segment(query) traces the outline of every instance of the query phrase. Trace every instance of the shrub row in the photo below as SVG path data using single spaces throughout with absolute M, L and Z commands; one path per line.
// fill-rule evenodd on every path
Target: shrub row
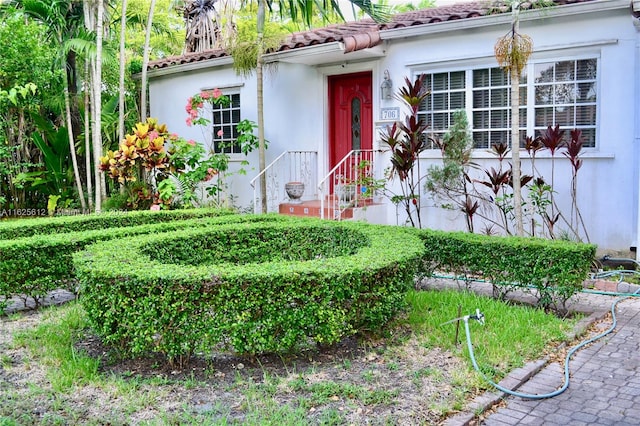
M 61 288 L 74 291 L 74 273 L 72 259 L 72 253 L 83 249 L 86 245 L 99 241 L 114 239 L 118 240 L 131 236 L 202 227 L 222 222 L 232 222 L 249 220 L 249 217 L 238 215 L 230 216 L 225 214 L 221 217 L 213 217 L 214 212 L 210 210 L 207 217 L 185 220 L 176 220 L 153 224 L 102 229 L 46 235 L 39 235 L 11 240 L 0 240 L 0 295 L 8 298 L 15 295 L 34 298 L 37 305 L 42 297 L 53 290 Z M 267 215 L 260 218 L 260 220 L 271 221 L 279 220 L 277 216 Z
M 553 305 L 562 310 L 567 299 L 582 289 L 582 283 L 588 277 L 597 246 L 567 241 L 512 237 L 502 237 L 465 233 L 419 230 L 419 234 L 423 240 L 426 248 L 423 271 L 428 275 L 438 272 L 451 273 L 471 278 L 484 279 L 494 284 L 494 295 L 502 297 L 515 288 L 531 291 L 538 299 L 539 306 L 548 307 Z
M 117 227 L 124 227 L 195 218 L 228 215 L 233 214 L 233 210 L 225 209 L 218 209 L 205 208 L 201 209 L 170 210 L 152 211 L 110 212 L 95 214 L 67 216 L 60 216 L 49 218 L 40 218 L 5 221 L 0 221 L 0 240 L 22 238 L 38 235 L 43 235 L 103 229 Z
M 95 330 L 109 343 L 117 345 L 132 355 L 159 352 L 174 360 L 184 359 L 197 350 L 209 351 L 220 343 L 240 353 L 288 352 L 310 343 L 330 344 L 358 331 L 379 328 L 404 306 L 404 293 L 413 286 L 415 274 L 424 250 L 424 245 L 415 233 L 405 228 L 363 224 L 290 218 L 272 223 L 242 223 L 95 243 L 73 257 L 80 284 L 80 299 Z

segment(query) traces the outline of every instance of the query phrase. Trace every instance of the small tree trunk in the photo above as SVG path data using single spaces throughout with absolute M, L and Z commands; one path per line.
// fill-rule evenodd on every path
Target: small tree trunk
M 145 122 L 147 118 L 147 69 L 149 58 L 150 37 L 155 5 L 155 0 L 151 0 L 149 10 L 146 27 L 145 40 L 143 54 L 143 58 L 141 78 L 141 90 L 140 113 L 141 121 Z
M 93 190 L 91 166 L 91 131 L 90 120 L 91 122 L 90 113 L 90 90 L 84 90 L 84 125 L 85 157 L 86 178 L 87 186 L 88 206 L 90 211 L 93 211 L 94 207 L 93 198 Z M 91 80 L 90 76 L 89 61 L 85 61 L 85 81 L 89 81 Z
M 264 115 L 263 92 L 263 57 L 264 45 L 263 40 L 264 34 L 265 12 L 265 4 L 264 0 L 258 0 L 257 28 L 258 48 L 257 67 L 256 67 L 258 115 L 257 120 L 258 128 L 259 152 L 259 172 L 262 173 L 260 177 L 260 191 L 261 195 L 260 200 L 262 213 L 267 213 L 267 195 L 266 174 L 261 172 L 265 171 L 266 163 L 266 154 L 264 128 Z
M 512 69 L 511 76 L 511 119 L 512 163 L 512 174 L 514 202 L 514 208 L 516 231 L 516 235 L 523 236 L 524 234 L 522 207 L 521 174 L 520 153 L 519 126 L 519 87 L 520 73 Z
M 102 75 L 102 57 L 103 25 L 104 7 L 103 0 L 97 0 L 97 13 L 95 31 L 96 29 L 96 48 L 95 69 L 93 83 L 94 101 L 95 109 L 94 118 L 93 141 L 95 184 L 95 210 L 97 213 L 101 212 L 101 203 L 105 189 L 101 183 L 100 160 L 102 153 L 101 113 L 101 97 Z
M 120 23 L 121 27 L 120 35 L 119 70 L 119 105 L 118 134 L 119 142 L 124 139 L 124 125 L 125 103 L 125 49 L 126 27 L 126 22 L 127 0 L 123 0 L 121 10 L 121 19 Z
M 68 78 L 66 70 L 63 70 L 64 80 L 64 97 L 66 121 L 68 132 L 69 145 L 75 181 L 78 194 L 83 212 L 87 209 L 81 180 L 80 176 L 75 148 L 75 139 L 73 133 L 69 95 Z

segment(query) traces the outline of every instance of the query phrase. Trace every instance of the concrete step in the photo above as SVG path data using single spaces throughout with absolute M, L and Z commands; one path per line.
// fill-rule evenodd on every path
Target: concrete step
M 324 204 L 324 218 L 329 219 L 337 219 L 346 220 L 361 216 L 360 211 L 369 207 L 377 206 L 382 204 L 373 203 L 372 199 L 364 200 L 358 200 L 358 206 L 349 206 L 343 203 L 342 205 L 333 202 L 334 200 L 328 199 Z M 300 203 L 281 203 L 279 206 L 279 214 L 295 216 L 321 217 L 321 204 L 320 200 L 307 200 Z

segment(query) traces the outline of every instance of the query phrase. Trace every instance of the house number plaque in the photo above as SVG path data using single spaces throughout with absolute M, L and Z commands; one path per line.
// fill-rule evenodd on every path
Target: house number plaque
M 387 107 L 385 108 L 381 108 L 381 120 L 386 121 L 395 121 L 399 119 L 400 117 L 400 108 L 398 107 Z

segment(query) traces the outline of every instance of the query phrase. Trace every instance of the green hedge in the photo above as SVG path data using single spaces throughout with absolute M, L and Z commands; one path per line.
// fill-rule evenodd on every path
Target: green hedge
M 214 217 L 234 214 L 233 210 L 204 208 L 202 209 L 168 210 L 154 211 L 110 212 L 96 214 L 52 217 L 53 218 L 41 218 L 0 221 L 0 240 L 22 238 L 38 235 L 43 235 L 104 229 L 108 228 L 134 226 L 163 222 L 204 217 Z
M 236 215 L 230 216 L 224 213 L 222 217 L 213 216 L 216 212 L 209 210 L 206 217 L 184 220 L 177 220 L 145 225 L 102 229 L 46 235 L 35 235 L 30 237 L 11 240 L 0 240 L 0 295 L 7 297 L 18 295 L 31 297 L 37 302 L 50 291 L 61 288 L 75 291 L 74 274 L 72 259 L 72 253 L 83 249 L 86 245 L 99 241 L 114 239 L 118 240 L 130 236 L 210 226 L 218 223 L 251 220 L 249 216 Z M 270 221 L 280 220 L 276 215 L 265 215 L 259 220 Z
M 538 299 L 539 305 L 545 307 L 555 304 L 562 308 L 567 299 L 582 289 L 582 283 L 588 277 L 596 249 L 595 245 L 556 240 L 514 237 L 487 236 L 476 234 L 422 230 L 418 233 L 424 241 L 426 252 L 423 270 L 427 275 L 437 272 L 451 273 L 468 277 L 484 279 L 494 284 L 495 290 L 500 297 L 515 288 L 530 290 Z
M 240 353 L 288 352 L 310 343 L 330 344 L 360 330 L 377 329 L 403 307 L 405 292 L 411 287 L 425 247 L 415 233 L 405 228 L 339 222 L 287 218 L 273 223 L 242 223 L 97 243 L 74 256 L 75 271 L 81 284 L 80 299 L 94 328 L 108 343 L 118 345 L 132 355 L 161 352 L 173 360 L 185 359 L 196 350 L 208 351 L 220 343 Z

